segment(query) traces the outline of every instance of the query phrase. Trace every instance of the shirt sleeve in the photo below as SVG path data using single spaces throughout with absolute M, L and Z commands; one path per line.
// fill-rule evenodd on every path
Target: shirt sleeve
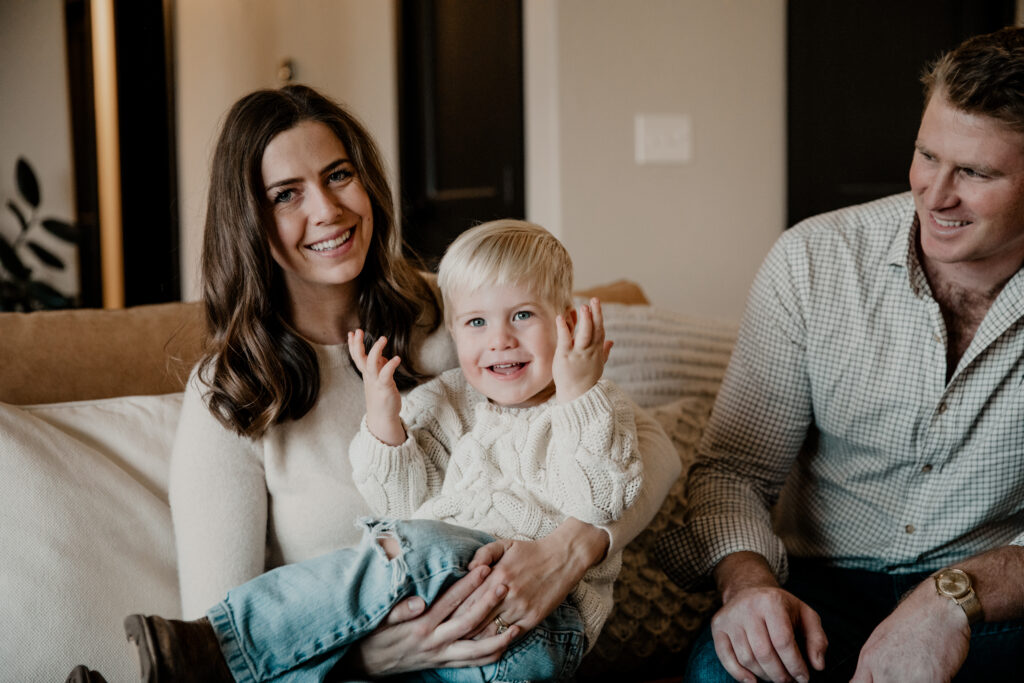
M 658 543 L 657 556 L 667 574 L 678 584 L 689 589 L 705 581 L 722 558 L 738 551 L 753 551 L 763 556 L 781 583 L 789 573 L 784 545 L 773 529 L 770 511 L 813 424 L 811 391 L 807 373 L 805 312 L 799 287 L 807 281 L 806 269 L 802 267 L 800 243 L 784 234 L 765 260 L 753 285 L 730 362 L 687 483 L 688 512 L 685 526 L 666 533 Z
M 442 415 L 454 415 L 438 382 L 434 380 L 415 389 L 403 399 L 402 417 L 407 436 L 406 441 L 397 446 L 391 446 L 380 441 L 367 429 L 365 415 L 357 433 L 350 444 L 349 455 L 353 470 L 353 479 L 358 489 L 376 515 L 408 519 L 429 498 L 436 496 L 441 490 L 456 430 L 444 427 L 438 417 Z
M 607 525 L 599 525 L 608 533 L 610 541 L 606 556 L 617 554 L 646 529 L 661 507 L 669 491 L 681 473 L 681 463 L 678 454 L 662 428 L 655 419 L 642 410 L 634 406 L 634 417 L 637 434 L 637 451 L 643 476 L 643 483 L 632 505 L 626 508 L 620 519 Z
M 204 395 L 204 388 L 193 371 L 186 389 L 170 462 L 169 494 L 175 537 L 183 615 L 186 620 L 201 617 L 211 607 L 225 597 L 227 591 L 264 572 L 266 559 L 268 501 L 260 442 L 239 436 L 221 424 L 210 411 Z
M 604 524 L 620 518 L 624 510 L 636 500 L 643 481 L 632 405 L 622 392 L 607 380 L 602 380 L 575 400 L 552 407 L 552 437 L 548 447 L 546 487 L 549 500 L 564 514 L 594 525 Z

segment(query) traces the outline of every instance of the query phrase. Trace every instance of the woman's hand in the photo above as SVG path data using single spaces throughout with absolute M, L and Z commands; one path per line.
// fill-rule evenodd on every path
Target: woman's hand
M 470 569 L 493 564 L 493 570 L 477 592 L 486 595 L 500 585 L 507 586 L 507 593 L 502 601 L 493 608 L 479 624 L 480 637 L 490 637 L 498 632 L 497 617 L 512 628 L 518 627 L 525 633 L 537 625 L 563 601 L 582 578 L 588 569 L 603 558 L 609 545 L 609 537 L 604 530 L 569 517 L 553 533 L 536 541 L 502 540 L 481 547 L 469 565 Z M 454 615 L 462 617 L 463 610 L 476 609 L 472 598 L 457 609 Z
M 497 661 L 512 641 L 523 632 L 518 628 L 512 628 L 502 634 L 475 640 L 468 639 L 478 625 L 500 604 L 507 590 L 501 583 L 480 588 L 491 569 L 480 565 L 450 587 L 424 612 L 424 601 L 417 597 L 407 599 L 394 608 L 380 627 L 353 646 L 342 665 L 347 670 L 340 675 L 358 672 L 379 676 L 419 670 L 453 667 L 480 666 Z M 467 607 L 461 614 L 455 613 L 462 605 Z
M 353 361 L 363 378 L 366 408 L 366 425 L 372 435 L 382 442 L 391 446 L 399 446 L 406 440 L 406 433 L 400 417 L 402 403 L 401 396 L 394 380 L 394 374 L 401 362 L 398 356 L 388 359 L 383 356 L 383 351 L 387 341 L 385 337 L 378 338 L 367 354 L 364 348 L 364 332 L 359 329 L 348 333 L 348 350 Z

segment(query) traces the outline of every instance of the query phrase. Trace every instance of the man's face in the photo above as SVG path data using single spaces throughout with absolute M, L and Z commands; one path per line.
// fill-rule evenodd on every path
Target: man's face
M 932 96 L 922 118 L 909 176 L 920 226 L 920 243 L 926 265 L 938 273 L 971 275 L 996 282 L 1006 281 L 1024 262 L 1024 136 L 991 117 L 967 113 L 952 106 L 940 91 Z

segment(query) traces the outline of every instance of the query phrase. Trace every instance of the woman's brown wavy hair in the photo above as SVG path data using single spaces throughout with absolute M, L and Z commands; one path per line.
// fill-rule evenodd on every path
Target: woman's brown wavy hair
M 409 364 L 414 326 L 420 325 L 430 332 L 439 324 L 439 306 L 433 292 L 415 268 L 402 255 L 401 239 L 395 222 L 392 195 L 376 145 L 362 124 L 342 107 L 308 86 L 290 85 L 280 89 L 256 91 L 237 101 L 227 115 L 213 157 L 202 253 L 202 287 L 207 333 L 198 373 L 208 388 L 207 399 L 211 411 L 225 426 L 242 435 L 257 438 L 273 424 L 303 417 L 315 405 L 321 385 L 316 350 L 290 326 L 289 299 L 281 270 L 272 257 L 267 236 L 273 220 L 263 184 L 261 167 L 264 150 L 275 136 L 307 120 L 327 125 L 343 144 L 372 205 L 373 231 L 365 264 L 358 278 L 358 313 L 361 326 L 375 336 L 388 336 L 387 354 L 404 358 L 396 380 L 401 389 L 417 384 L 425 377 Z

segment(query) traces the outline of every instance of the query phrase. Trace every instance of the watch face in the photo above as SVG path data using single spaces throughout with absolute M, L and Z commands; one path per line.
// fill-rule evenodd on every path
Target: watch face
M 963 571 L 953 570 L 945 570 L 936 575 L 936 581 L 937 589 L 942 593 L 953 598 L 959 598 L 965 595 L 970 589 L 971 585 L 969 577 Z

